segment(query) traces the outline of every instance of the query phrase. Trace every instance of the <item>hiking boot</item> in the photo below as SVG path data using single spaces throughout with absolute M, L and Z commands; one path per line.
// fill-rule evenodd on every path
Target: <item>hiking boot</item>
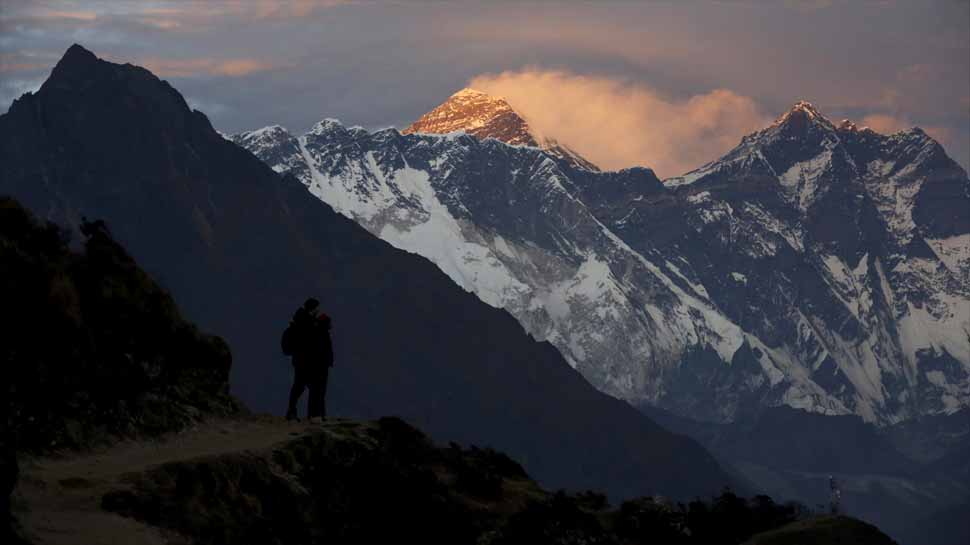
M 316 416 L 309 418 L 309 422 L 313 424 L 322 424 L 324 421 L 324 417 L 319 416 Z
M 287 421 L 294 422 L 299 422 L 300 420 L 297 416 L 296 412 L 294 411 L 288 411 L 285 417 Z

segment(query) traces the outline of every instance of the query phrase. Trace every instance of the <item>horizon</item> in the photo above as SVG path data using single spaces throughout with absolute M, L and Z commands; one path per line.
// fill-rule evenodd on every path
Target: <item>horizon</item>
M 232 134 L 278 124 L 299 135 L 326 117 L 373 131 L 391 126 L 400 130 L 466 86 L 504 98 L 540 132 L 550 135 L 609 170 L 637 166 L 652 168 L 663 178 L 677 176 L 722 156 L 749 133 L 762 129 L 800 100 L 810 101 L 832 121 L 847 119 L 886 135 L 918 126 L 939 142 L 965 170 L 970 161 L 970 4 L 939 2 L 929 7 L 895 3 L 790 2 L 778 7 L 749 3 L 686 5 L 607 3 L 594 6 L 573 4 L 457 4 L 342 2 L 166 2 L 139 3 L 14 1 L 0 11 L 0 109 L 5 112 L 14 98 L 38 88 L 65 49 L 75 41 L 106 60 L 144 66 L 179 89 L 192 107 L 205 113 L 219 131 Z M 609 150 L 597 142 L 613 140 Z

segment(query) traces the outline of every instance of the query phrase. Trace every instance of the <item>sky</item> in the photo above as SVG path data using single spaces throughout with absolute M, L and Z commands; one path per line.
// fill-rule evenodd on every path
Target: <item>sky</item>
M 833 121 L 847 118 L 886 134 L 918 125 L 935 137 L 964 168 L 970 167 L 970 1 L 806 1 L 576 2 L 262 1 L 216 2 L 0 0 L 0 113 L 20 94 L 37 89 L 68 46 L 77 42 L 106 60 L 144 65 L 181 91 L 191 106 L 205 112 L 218 130 L 232 133 L 278 123 L 298 135 L 325 117 L 372 129 L 405 126 L 466 85 L 504 97 L 543 134 L 557 138 L 606 168 L 646 165 L 663 177 L 675 176 L 719 157 L 748 133 L 765 126 L 799 100 L 808 100 Z

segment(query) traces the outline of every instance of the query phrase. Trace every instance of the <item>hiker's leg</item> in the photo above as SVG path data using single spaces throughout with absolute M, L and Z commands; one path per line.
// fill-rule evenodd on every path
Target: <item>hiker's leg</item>
M 312 417 L 322 416 L 322 413 L 320 387 L 319 379 L 316 376 L 308 385 L 309 390 L 308 409 L 308 418 L 314 418 Z
M 328 382 L 329 368 L 324 368 L 324 369 L 320 378 L 320 382 L 317 386 L 319 399 L 319 416 L 326 417 L 326 397 Z
M 298 416 L 297 404 L 304 390 L 307 386 L 301 373 L 294 368 L 294 380 L 290 391 L 287 415 L 286 414 L 287 419 L 296 419 Z

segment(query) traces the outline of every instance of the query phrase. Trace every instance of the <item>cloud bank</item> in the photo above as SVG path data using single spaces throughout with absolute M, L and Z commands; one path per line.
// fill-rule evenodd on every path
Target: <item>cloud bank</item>
M 617 169 L 635 166 L 649 166 L 662 178 L 681 174 L 717 158 L 737 144 L 744 135 L 759 129 L 771 122 L 754 100 L 726 89 L 720 89 L 679 99 L 667 97 L 646 85 L 599 76 L 586 76 L 558 70 L 526 69 L 518 71 L 479 75 L 470 81 L 471 87 L 505 98 L 541 135 L 554 137 L 605 169 Z

